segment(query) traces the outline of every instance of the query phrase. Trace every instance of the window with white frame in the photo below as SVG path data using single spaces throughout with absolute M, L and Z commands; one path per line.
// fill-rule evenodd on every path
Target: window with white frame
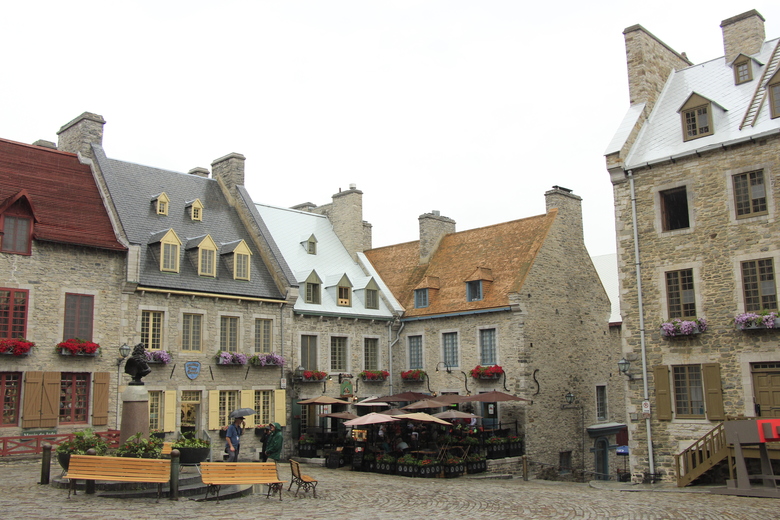
M 408 339 L 409 367 L 411 369 L 423 369 L 422 335 L 417 335 L 415 336 L 409 336 Z
M 458 332 L 447 332 L 442 334 L 444 361 L 445 366 L 449 368 L 459 366 L 458 357 Z
M 497 363 L 496 356 L 496 329 L 492 328 L 487 329 L 480 329 L 479 332 L 480 354 L 480 365 L 494 365 Z

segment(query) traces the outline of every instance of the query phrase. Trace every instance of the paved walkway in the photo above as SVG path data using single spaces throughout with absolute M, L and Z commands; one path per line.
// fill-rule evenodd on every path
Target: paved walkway
M 351 518 L 362 520 L 415 519 L 513 519 L 726 520 L 768 520 L 780 518 L 780 500 L 714 495 L 694 491 L 680 492 L 666 484 L 651 486 L 599 483 L 591 485 L 515 479 L 479 479 L 471 477 L 452 479 L 420 479 L 329 469 L 318 466 L 305 466 L 304 471 L 320 480 L 317 499 L 296 497 L 286 491 L 282 502 L 256 495 L 228 501 L 201 503 L 185 499 L 178 501 L 146 499 L 111 499 L 82 493 L 68 500 L 66 490 L 39 485 L 41 468 L 39 461 L 16 461 L 0 460 L 0 508 L 3 518 L 58 519 L 93 519 L 116 520 L 183 517 L 192 520 L 219 518 L 255 518 L 259 516 L 281 520 L 321 520 Z M 280 477 L 289 481 L 289 465 L 280 466 Z M 59 468 L 52 467 L 52 474 L 58 474 Z

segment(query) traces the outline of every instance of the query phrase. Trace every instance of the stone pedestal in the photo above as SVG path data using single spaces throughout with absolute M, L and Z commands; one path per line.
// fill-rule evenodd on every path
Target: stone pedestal
M 148 408 L 149 396 L 145 386 L 139 385 L 129 385 L 122 393 L 121 398 L 123 403 L 119 442 L 121 444 L 137 433 L 142 433 L 143 438 L 148 438 L 149 434 L 149 417 Z

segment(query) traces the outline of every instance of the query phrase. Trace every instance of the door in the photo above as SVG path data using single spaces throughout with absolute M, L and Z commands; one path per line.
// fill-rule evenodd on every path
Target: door
M 753 376 L 754 395 L 756 406 L 756 414 L 760 417 L 775 417 L 780 418 L 780 363 L 757 363 L 752 366 Z
M 599 480 L 609 480 L 608 450 L 609 442 L 604 438 L 600 438 L 596 441 L 594 450 L 595 458 L 595 471 Z

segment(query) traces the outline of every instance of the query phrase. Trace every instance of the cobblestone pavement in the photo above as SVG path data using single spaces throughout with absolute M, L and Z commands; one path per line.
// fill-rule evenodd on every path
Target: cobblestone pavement
M 283 500 L 257 495 L 219 502 L 197 502 L 184 498 L 179 501 L 144 499 L 113 499 L 81 494 L 68 499 L 66 490 L 38 484 L 41 471 L 40 461 L 0 461 L 0 509 L 3 518 L 58 519 L 93 519 L 116 520 L 183 517 L 192 520 L 229 517 L 316 520 L 355 518 L 362 520 L 410 518 L 433 519 L 474 518 L 505 519 L 528 519 L 711 520 L 768 520 L 780 518 L 780 503 L 778 499 L 735 497 L 696 492 L 679 492 L 668 486 L 633 486 L 637 492 L 618 491 L 615 485 L 594 487 L 589 485 L 518 479 L 481 479 L 470 477 L 451 479 L 415 479 L 306 465 L 305 472 L 320 480 L 317 497 L 295 498 L 292 492 L 284 491 Z M 281 465 L 279 474 L 283 480 L 289 480 L 289 466 Z M 58 474 L 59 468 L 52 467 L 52 475 Z

